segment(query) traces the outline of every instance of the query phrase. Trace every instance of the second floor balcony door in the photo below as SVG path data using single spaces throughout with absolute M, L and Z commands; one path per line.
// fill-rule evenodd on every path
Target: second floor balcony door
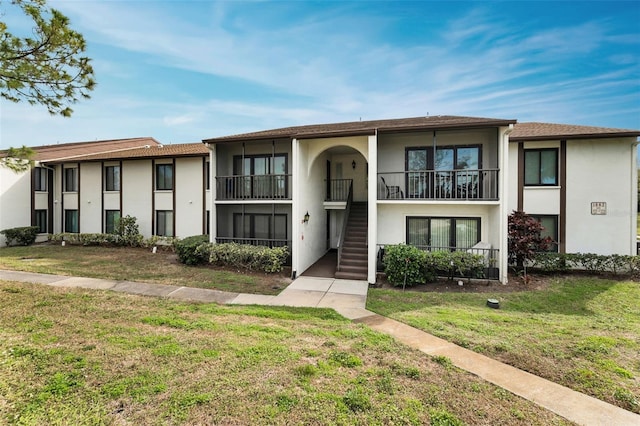
M 287 193 L 286 188 L 287 178 L 286 171 L 287 173 L 286 155 L 265 156 L 236 157 L 234 164 L 234 175 L 240 176 L 240 193 L 238 198 L 253 199 L 262 199 L 285 198 Z

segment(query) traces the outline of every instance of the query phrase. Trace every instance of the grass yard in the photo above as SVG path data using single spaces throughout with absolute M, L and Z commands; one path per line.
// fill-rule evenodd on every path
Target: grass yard
M 186 266 L 178 262 L 175 254 L 170 251 L 160 251 L 155 254 L 144 248 L 63 246 L 46 244 L 23 247 L 12 247 L 0 248 L 0 268 L 22 271 L 84 277 L 145 282 L 214 289 L 225 291 L 258 294 L 277 294 L 288 284 L 288 280 L 281 274 L 249 273 L 218 268 Z
M 330 310 L 295 308 L 222 306 L 211 304 L 191 304 L 110 292 L 69 289 L 21 283 L 0 282 L 0 424 L 63 424 L 86 425 L 117 424 L 153 425 L 158 424 L 333 424 L 496 425 L 569 424 L 564 420 L 531 403 L 453 367 L 447 358 L 430 358 L 360 324 L 351 323 Z
M 640 283 L 615 281 L 595 278 L 557 278 L 546 290 L 502 293 L 444 293 L 373 289 L 369 291 L 367 308 L 378 313 L 408 324 L 493 358 L 634 412 L 640 414 Z M 500 310 L 495 310 L 485 307 L 486 299 L 494 297 L 500 299 Z

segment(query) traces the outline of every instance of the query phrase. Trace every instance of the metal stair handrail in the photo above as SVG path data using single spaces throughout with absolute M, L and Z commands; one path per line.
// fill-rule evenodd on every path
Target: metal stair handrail
M 343 245 L 346 234 L 347 225 L 350 213 L 351 206 L 353 201 L 353 182 L 352 180 L 349 186 L 344 218 L 343 224 L 338 244 L 338 249 L 337 270 L 340 270 L 341 261 Z

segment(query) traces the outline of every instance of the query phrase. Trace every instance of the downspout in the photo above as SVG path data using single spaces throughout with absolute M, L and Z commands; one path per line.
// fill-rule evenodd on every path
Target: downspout
M 631 241 L 630 254 L 635 256 L 638 252 L 638 237 L 637 239 L 638 231 L 637 226 L 638 204 L 638 183 L 637 179 L 638 175 L 637 156 L 637 151 L 640 140 L 636 140 L 631 145 L 632 154 L 631 157 L 631 183 L 632 193 L 630 211 L 635 213 L 630 215 L 631 221 L 630 225 L 631 231 L 631 235 L 636 235 L 636 239 Z
M 216 154 L 215 149 L 215 144 L 204 143 L 209 151 L 209 178 L 210 186 L 209 197 L 210 211 L 208 227 L 209 225 L 209 240 L 212 244 L 216 242 L 217 232 L 217 206 L 215 202 L 217 190 L 217 183 L 215 179 L 217 172 Z M 205 212 L 206 210 L 206 202 L 205 204 Z
M 508 175 L 509 136 L 514 128 L 514 124 L 509 124 L 503 135 L 503 140 L 500 146 L 499 158 L 501 159 L 502 167 L 498 167 L 502 172 L 498 181 L 500 193 L 502 193 L 500 197 L 500 220 L 501 226 L 500 228 L 501 242 L 499 263 L 500 277 L 501 284 L 508 284 L 508 207 L 509 203 L 508 196 L 508 191 L 505 183 L 507 179 Z

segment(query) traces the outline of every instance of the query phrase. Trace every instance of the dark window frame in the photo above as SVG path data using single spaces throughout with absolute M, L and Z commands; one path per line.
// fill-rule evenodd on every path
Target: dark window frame
M 559 252 L 559 215 L 545 214 L 529 214 L 529 216 L 533 218 L 542 224 L 542 219 L 552 219 L 554 223 L 554 227 L 553 232 L 546 234 L 552 234 L 550 236 L 554 241 L 551 246 L 547 251 L 550 252 Z M 545 230 L 549 228 L 545 227 Z
M 419 146 L 405 147 L 405 162 L 404 166 L 405 176 L 405 185 L 407 198 L 422 198 L 422 194 L 409 191 L 412 187 L 414 190 L 420 186 L 412 182 L 411 172 L 417 172 L 413 175 L 419 175 L 415 178 L 420 179 L 421 172 L 433 172 L 433 176 L 429 178 L 429 182 L 423 183 L 432 187 L 426 192 L 442 194 L 437 198 L 453 198 L 453 192 L 445 193 L 441 191 L 436 191 L 435 187 L 439 185 L 440 177 L 444 180 L 447 176 L 451 176 L 451 172 L 462 170 L 482 170 L 483 166 L 483 160 L 482 156 L 483 152 L 483 144 L 475 144 L 446 145 L 426 146 Z M 458 149 L 468 149 L 475 148 L 478 152 L 477 156 L 478 162 L 477 169 L 468 169 L 458 168 Z M 443 151 L 445 150 L 453 150 L 453 168 L 450 170 L 442 170 L 442 173 L 438 174 L 438 170 L 435 169 L 435 162 L 438 151 Z M 424 151 L 425 155 L 425 169 L 409 169 L 409 160 L 410 152 L 415 152 Z M 453 172 L 453 182 L 451 182 L 449 191 L 453 191 L 461 181 L 458 178 L 458 174 Z M 482 176 L 481 172 L 477 172 L 478 187 L 482 186 L 480 181 Z M 422 179 L 424 180 L 424 173 Z
M 64 192 L 78 192 L 78 176 L 79 172 L 77 167 L 70 167 L 68 168 L 64 168 Z
M 48 184 L 48 170 L 44 168 L 40 167 L 34 167 L 34 191 L 42 192 L 46 192 L 48 187 L 47 182 Z
M 155 213 L 155 231 L 154 235 L 158 236 L 169 237 L 175 237 L 174 220 L 174 210 L 156 210 Z M 171 233 L 167 232 L 167 225 L 169 224 L 171 228 Z M 171 214 L 168 221 L 167 216 L 169 213 Z M 161 219 L 161 216 L 165 216 Z
M 161 191 L 165 190 L 169 191 L 174 189 L 174 167 L 172 163 L 162 163 L 154 165 L 156 166 L 155 188 L 157 191 Z M 170 176 L 167 176 L 167 170 L 170 170 Z
M 121 169 L 119 165 L 109 165 L 105 167 L 105 191 L 113 192 L 117 192 L 121 190 Z M 117 174 L 114 172 L 117 168 Z
M 79 233 L 79 211 L 76 209 L 64 209 L 64 233 Z M 72 220 L 72 217 L 75 212 L 75 221 Z
M 210 163 L 209 161 L 205 161 L 204 163 L 205 183 L 205 190 L 210 190 Z
M 472 220 L 476 222 L 477 231 L 476 232 L 476 244 L 481 241 L 481 232 L 482 234 L 481 226 L 482 222 L 480 217 L 451 217 L 429 216 L 407 216 L 406 219 L 405 240 L 406 244 L 413 245 L 410 241 L 410 220 L 428 220 L 428 244 L 424 245 L 420 245 L 420 247 L 433 247 L 432 240 L 432 220 L 450 220 L 449 243 L 448 247 L 453 248 L 470 248 L 468 247 L 457 247 L 456 230 L 457 220 Z
M 118 209 L 114 210 L 105 210 L 104 222 L 105 224 L 105 233 L 114 233 L 117 229 L 117 222 L 121 217 L 121 210 Z M 117 212 L 117 217 L 112 218 L 111 222 L 109 216 L 116 214 Z
M 39 227 L 38 233 L 48 233 L 48 209 L 36 209 L 34 212 L 34 218 L 35 220 L 34 225 Z
M 535 148 L 533 149 L 525 149 L 524 152 L 523 176 L 524 176 L 523 182 L 525 187 L 538 186 L 547 186 L 551 187 L 558 186 L 559 178 L 559 148 Z M 546 183 L 542 182 L 543 169 L 542 154 L 544 152 L 554 152 L 555 154 L 553 169 L 554 171 L 554 183 Z M 529 154 L 537 154 L 538 160 L 537 178 L 535 182 L 527 182 L 527 169 L 533 167 L 532 165 L 527 166 L 527 159 Z
M 242 176 L 240 185 L 244 188 L 238 190 L 248 198 L 286 198 L 289 193 L 289 180 L 286 178 L 289 173 L 288 153 L 275 153 L 271 154 L 233 155 L 233 176 Z M 274 182 L 276 189 L 267 190 L 264 194 L 256 188 L 260 186 L 260 176 L 286 176 L 283 180 L 284 188 L 277 190 L 278 182 Z M 266 160 L 268 171 L 263 174 L 256 174 L 256 159 Z M 284 159 L 284 173 L 274 173 L 275 163 L 275 158 L 280 158 Z M 249 171 L 244 170 L 244 160 L 250 160 Z
M 268 213 L 233 213 L 233 238 L 244 239 L 256 239 L 255 224 L 255 219 L 257 216 L 269 218 L 268 240 L 276 240 L 275 220 L 271 220 L 272 217 L 279 217 L 284 218 L 284 240 L 288 242 L 288 214 L 284 213 L 278 213 L 274 214 Z M 237 222 L 237 217 L 249 217 L 249 236 L 247 236 L 243 225 L 242 232 L 238 229 Z

